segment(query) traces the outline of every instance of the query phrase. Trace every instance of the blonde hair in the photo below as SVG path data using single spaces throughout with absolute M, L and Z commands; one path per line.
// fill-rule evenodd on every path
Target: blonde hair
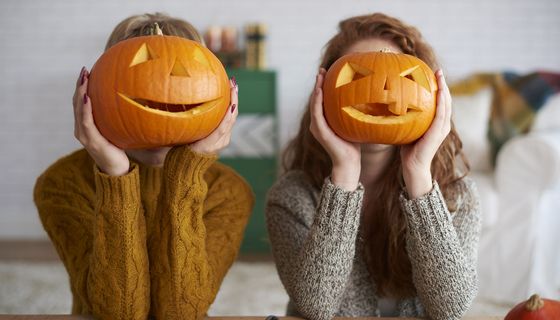
M 158 24 L 163 33 L 163 34 L 177 36 L 196 41 L 200 43 L 204 44 L 202 36 L 199 33 L 191 24 L 184 20 L 178 18 L 174 18 L 166 14 L 157 12 L 153 14 L 148 13 L 140 15 L 134 15 L 127 18 L 120 22 L 113 30 L 106 44 L 105 51 L 120 41 L 139 36 L 149 35 L 153 33 L 153 29 L 156 23 Z

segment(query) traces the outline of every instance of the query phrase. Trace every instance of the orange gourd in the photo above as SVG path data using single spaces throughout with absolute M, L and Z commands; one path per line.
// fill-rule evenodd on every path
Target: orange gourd
M 125 149 L 148 148 L 189 143 L 206 137 L 219 125 L 230 103 L 230 94 L 228 77 L 220 61 L 207 49 L 197 42 L 174 36 L 152 35 L 137 37 L 122 41 L 107 50 L 97 61 L 92 69 L 89 79 L 88 92 L 92 102 L 94 120 L 102 135 L 118 147 Z
M 393 53 L 387 50 L 378 52 L 356 53 L 346 55 L 340 58 L 328 69 L 323 86 L 324 98 L 324 113 L 329 126 L 342 138 L 350 142 L 389 144 L 407 144 L 421 137 L 429 127 L 435 115 L 437 83 L 434 73 L 422 60 L 410 55 Z
M 556 320 L 560 319 L 560 301 L 545 299 L 540 298 L 538 294 L 533 294 L 528 300 L 518 304 L 507 314 L 504 320 Z

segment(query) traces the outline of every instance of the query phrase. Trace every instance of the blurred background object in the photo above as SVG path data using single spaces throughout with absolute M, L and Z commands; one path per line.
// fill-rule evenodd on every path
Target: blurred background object
M 159 3 L 147 0 L 78 2 L 67 0 L 38 1 L 24 0 L 5 0 L 0 3 L 0 146 L 0 211 L 0 312 L 64 313 L 69 311 L 69 292 L 65 277 L 40 223 L 31 198 L 35 179 L 52 162 L 80 146 L 74 137 L 71 98 L 81 66 L 91 67 L 103 50 L 107 37 L 116 23 L 133 14 L 159 11 L 186 19 L 205 34 L 205 42 L 220 58 L 240 84 L 240 116 L 230 147 L 223 154 L 224 162 L 234 166 L 252 182 L 258 199 L 239 260 L 229 273 L 211 314 L 236 315 L 282 314 L 287 298 L 275 272 L 269 255 L 262 209 L 267 188 L 278 173 L 278 154 L 297 130 L 303 107 L 313 86 L 321 51 L 335 31 L 339 20 L 356 15 L 383 11 L 417 27 L 434 48 L 450 83 L 481 73 L 504 74 L 509 71 L 523 76 L 542 69 L 560 73 L 560 40 L 560 10 L 560 0 L 475 0 L 469 1 L 347 0 L 342 6 L 339 0 L 279 1 L 263 0 L 216 1 L 172 0 Z M 455 118 L 481 194 L 484 220 L 479 259 L 480 295 L 470 314 L 504 315 L 514 304 L 535 291 L 548 290 L 552 298 L 560 297 L 560 253 L 557 248 L 559 229 L 560 188 L 557 146 L 560 114 L 558 94 L 551 95 L 536 114 L 531 129 L 506 142 L 497 154 L 496 166 L 492 166 L 491 145 L 487 137 L 495 93 L 490 85 L 471 93 L 454 97 Z

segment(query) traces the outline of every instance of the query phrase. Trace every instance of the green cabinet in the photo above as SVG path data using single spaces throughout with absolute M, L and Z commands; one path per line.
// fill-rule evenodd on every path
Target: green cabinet
M 246 229 L 244 238 L 241 248 L 241 253 L 266 253 L 270 251 L 265 222 L 264 210 L 267 191 L 272 185 L 276 179 L 278 162 L 277 161 L 278 149 L 276 103 L 276 73 L 272 71 L 263 71 L 239 69 L 231 69 L 226 71 L 230 77 L 235 76 L 239 87 L 239 114 L 234 127 L 230 144 L 221 154 L 220 161 L 234 169 L 248 181 L 252 188 L 256 199 L 254 208 L 249 222 Z

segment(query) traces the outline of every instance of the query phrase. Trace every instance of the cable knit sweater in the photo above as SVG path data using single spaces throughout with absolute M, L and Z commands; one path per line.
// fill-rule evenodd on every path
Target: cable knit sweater
M 73 301 L 72 313 L 93 315 L 101 319 L 145 319 L 150 315 L 160 319 L 200 319 L 204 316 L 213 300 L 227 271 L 236 257 L 254 200 L 249 185 L 230 168 L 215 162 L 216 157 L 198 154 L 185 146 L 172 148 L 166 158 L 163 168 L 150 167 L 132 162 L 129 173 L 119 177 L 112 177 L 101 173 L 85 150 L 80 150 L 56 162 L 39 177 L 35 187 L 34 198 L 43 225 L 55 246 L 69 274 Z
M 380 316 L 375 285 L 369 275 L 363 252 L 364 245 L 359 228 L 364 190 L 361 184 L 356 191 L 346 191 L 332 184 L 327 177 L 321 190 L 316 190 L 301 171 L 291 171 L 284 175 L 269 191 L 266 210 L 267 225 L 274 256 L 280 278 L 290 297 L 287 315 L 302 316 L 309 319 L 327 320 L 335 316 Z M 465 178 L 453 185 L 453 196 L 458 198 L 458 209 L 453 213 L 449 212 L 436 181 L 429 193 L 417 199 L 408 200 L 403 192 L 400 196 L 401 207 L 407 219 L 407 231 L 406 246 L 412 266 L 413 281 L 417 291 L 417 297 L 398 300 L 397 305 L 400 317 L 428 316 L 433 319 L 460 319 L 468 309 L 477 292 L 476 258 L 480 227 L 480 216 L 477 190 L 472 181 Z

